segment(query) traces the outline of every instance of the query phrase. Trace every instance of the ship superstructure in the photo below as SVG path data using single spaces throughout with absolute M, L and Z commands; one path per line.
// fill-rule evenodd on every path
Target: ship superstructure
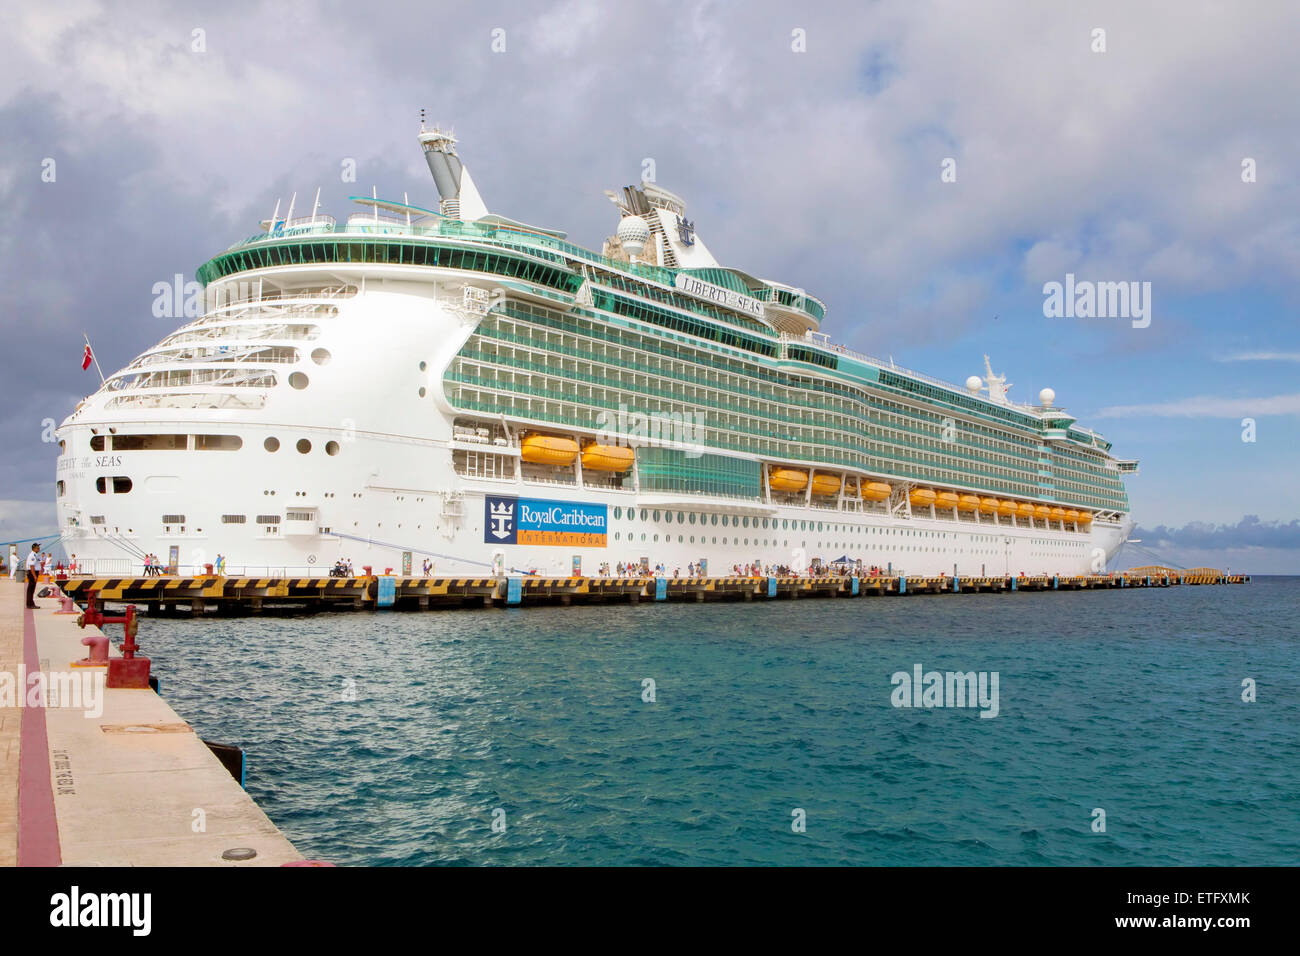
M 1044 388 L 1037 404 L 1016 404 L 986 358 L 986 374 L 956 386 L 847 349 L 821 332 L 826 306 L 803 289 L 720 265 L 699 237 L 682 198 L 646 181 L 607 194 L 619 210 L 618 227 L 599 254 L 571 243 L 564 234 L 489 213 L 448 132 L 422 127 L 419 138 L 439 193 L 437 209 L 369 196 L 345 223 L 322 214 L 266 219 L 262 231 L 200 266 L 205 311 L 114 374 L 61 425 L 56 494 L 65 548 L 98 574 L 137 569 L 146 553 L 177 569 L 197 570 L 223 556 L 227 571 L 321 573 L 338 559 L 417 572 L 431 559 L 442 574 L 486 568 L 595 573 L 605 563 L 729 573 L 736 565 L 795 568 L 841 559 L 910 574 L 1086 573 L 1101 570 L 1132 529 L 1123 479 L 1137 463 L 1116 458 L 1104 437 L 1077 424 Z

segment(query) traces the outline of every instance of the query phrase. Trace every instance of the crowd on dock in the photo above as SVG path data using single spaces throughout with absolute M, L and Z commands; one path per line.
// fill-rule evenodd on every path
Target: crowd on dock
M 755 578 L 804 576 L 809 577 L 869 577 L 897 573 L 874 565 L 867 565 L 860 561 L 824 563 L 815 559 L 805 570 L 797 570 L 787 565 L 757 562 L 733 565 L 727 570 L 714 570 L 711 576 L 751 577 Z M 711 575 L 706 562 L 688 562 L 684 575 L 681 567 L 668 568 L 662 561 L 652 566 L 646 561 L 620 561 L 613 565 L 607 562 L 600 564 L 597 570 L 597 577 L 640 577 L 703 578 Z

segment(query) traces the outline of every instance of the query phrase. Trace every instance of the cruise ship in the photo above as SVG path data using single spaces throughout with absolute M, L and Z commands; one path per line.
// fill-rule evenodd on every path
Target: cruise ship
M 258 232 L 204 263 L 184 296 L 196 302 L 184 324 L 107 380 L 60 425 L 55 497 L 64 547 L 88 573 L 138 573 L 148 561 L 172 572 L 324 574 L 341 561 L 382 573 L 589 575 L 637 568 L 715 575 L 754 568 L 800 571 L 838 563 L 908 575 L 1080 574 L 1101 572 L 1133 528 L 1123 481 L 1138 462 L 1116 458 L 1106 438 L 1078 424 L 1044 387 L 1036 404 L 1017 404 L 985 356 L 984 372 L 957 386 L 848 349 L 823 333 L 827 306 L 801 288 L 719 264 L 700 237 L 683 199 L 649 180 L 605 194 L 617 209 L 617 225 L 599 253 L 567 241 L 566 234 L 489 212 L 449 132 L 422 124 L 418 138 L 439 196 L 423 205 L 366 195 L 344 223 L 312 207 L 310 216 L 276 210 Z

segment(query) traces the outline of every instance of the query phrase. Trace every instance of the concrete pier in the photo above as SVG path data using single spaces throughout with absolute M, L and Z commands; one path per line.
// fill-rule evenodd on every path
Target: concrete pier
M 101 632 L 94 627 L 78 628 L 76 614 L 59 614 L 60 601 L 38 597 L 39 610 L 24 609 L 22 584 L 0 581 L 0 865 L 39 866 L 277 866 L 303 859 L 184 720 L 154 690 L 105 688 L 102 667 L 73 668 L 88 652 L 80 639 Z M 225 860 L 222 855 L 237 849 L 256 851 L 252 858 Z M 107 625 L 111 642 L 121 641 L 121 626 Z M 148 631 L 139 634 L 143 655 L 149 655 Z
M 189 605 L 191 616 L 224 613 L 260 613 L 271 608 L 329 610 L 469 608 L 669 601 L 744 601 L 814 597 L 860 597 L 893 595 L 999 593 L 1192 586 L 1247 583 L 1250 577 L 1208 569 L 1161 569 L 1101 575 L 1049 575 L 972 577 L 884 575 L 855 577 L 842 575 L 751 577 L 556 577 L 513 575 L 471 578 L 384 576 L 337 578 L 315 577 L 275 577 L 257 578 L 217 576 L 76 577 L 62 583 L 66 591 L 81 601 L 93 590 L 103 602 L 131 603 L 153 615 L 178 603 Z

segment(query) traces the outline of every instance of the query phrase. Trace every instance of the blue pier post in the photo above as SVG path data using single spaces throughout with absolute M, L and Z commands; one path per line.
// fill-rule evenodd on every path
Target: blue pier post
M 377 580 L 377 592 L 376 603 L 377 607 L 393 607 L 395 603 L 396 587 L 396 578 L 392 576 L 380 576 Z
M 900 595 L 906 593 L 906 575 L 900 575 L 898 581 L 899 579 L 899 588 L 898 592 Z
M 1150 588 L 1151 584 L 1151 578 L 1148 574 L 1145 578 L 1145 586 Z
M 1011 589 L 1013 592 L 1018 590 L 1018 579 L 1014 575 L 1011 579 Z
M 952 589 L 954 593 L 959 593 L 961 589 L 960 584 L 960 580 L 958 576 L 954 575 L 953 581 L 953 585 Z
M 522 596 L 522 581 L 520 577 L 514 576 L 508 578 L 507 583 L 507 589 L 506 602 L 508 606 L 513 605 L 520 605 Z
M 1058 590 L 1059 577 L 1058 575 L 1054 575 L 1052 579 L 1052 590 Z
M 1120 587 L 1122 588 L 1127 587 L 1127 578 L 1121 574 L 1120 581 Z
M 777 581 L 775 577 L 767 577 L 767 598 L 775 598 L 777 595 Z
M 655 601 L 666 601 L 667 593 L 667 579 L 661 576 L 656 578 L 655 597 Z
M 858 577 L 854 576 L 851 579 L 851 596 L 858 596 L 860 592 L 860 582 Z

